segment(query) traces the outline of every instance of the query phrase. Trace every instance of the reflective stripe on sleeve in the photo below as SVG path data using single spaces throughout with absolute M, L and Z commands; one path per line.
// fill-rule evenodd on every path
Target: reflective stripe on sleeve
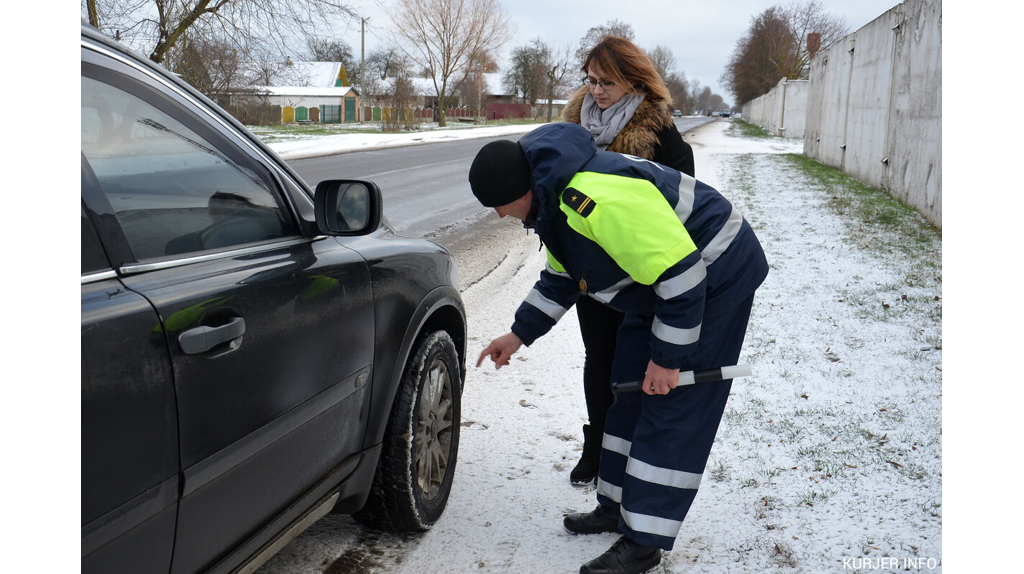
M 681 179 L 679 183 L 679 200 L 674 209 L 676 214 L 683 223 L 686 222 L 692 211 L 695 199 L 695 190 L 696 180 L 686 174 L 681 173 Z
M 678 534 L 682 523 L 678 521 L 647 515 L 630 512 L 623 507 L 620 507 L 620 512 L 624 521 L 632 530 L 671 538 L 675 538 Z
M 694 343 L 699 340 L 701 324 L 688 329 L 672 327 L 663 323 L 659 318 L 655 317 L 651 328 L 653 335 L 662 341 L 675 345 L 685 345 Z
M 626 278 L 607 289 L 594 293 L 590 293 L 591 297 L 606 304 L 608 304 L 621 290 L 636 282 L 631 277 L 627 276 Z
M 606 433 L 603 435 L 602 448 L 622 455 L 628 457 L 631 445 L 630 441 Z
M 710 265 L 716 261 L 719 256 L 727 249 L 741 229 L 743 218 L 739 211 L 733 208 L 728 220 L 724 226 L 705 248 L 701 252 L 706 265 Z
M 676 488 L 696 490 L 699 486 L 703 475 L 694 473 L 663 468 L 651 465 L 631 457 L 627 464 L 626 473 L 634 477 L 647 482 Z
M 544 296 L 534 288 L 525 298 L 525 302 L 528 303 L 550 317 L 557 322 L 566 313 L 567 309 Z
M 702 259 L 699 263 L 693 266 L 685 272 L 668 280 L 659 282 L 654 285 L 654 289 L 657 296 L 663 300 L 668 300 L 680 295 L 699 285 L 702 280 L 706 277 L 706 267 Z

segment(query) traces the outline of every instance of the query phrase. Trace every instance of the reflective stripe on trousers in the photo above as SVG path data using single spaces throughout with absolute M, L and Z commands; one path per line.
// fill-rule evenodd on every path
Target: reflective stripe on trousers
M 670 550 L 694 499 L 729 395 L 731 380 L 678 387 L 666 395 L 647 395 L 642 392 L 618 394 L 607 416 L 598 481 L 598 501 L 602 506 L 621 507 L 620 529 L 627 537 L 640 544 Z M 713 368 L 737 363 L 750 312 L 751 298 L 737 308 L 719 317 L 705 318 L 700 340 L 686 369 Z M 643 379 L 650 356 L 651 323 L 628 314 L 618 334 L 613 381 Z

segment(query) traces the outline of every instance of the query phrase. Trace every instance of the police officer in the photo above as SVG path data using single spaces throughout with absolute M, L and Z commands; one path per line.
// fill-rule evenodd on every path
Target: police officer
M 679 370 L 700 370 L 736 364 L 744 340 L 754 292 L 767 275 L 767 261 L 752 228 L 739 212 L 716 190 L 678 171 L 633 156 L 597 151 L 589 131 L 573 123 L 545 124 L 515 142 L 501 140 L 484 145 L 471 166 L 469 179 L 474 196 L 485 206 L 494 208 L 500 217 L 513 216 L 535 230 L 547 249 L 547 265 L 516 313 L 510 332 L 492 341 L 480 354 L 477 366 L 488 356 L 500 369 L 523 344 L 529 345 L 549 330 L 580 296 L 588 296 L 626 314 L 618 334 L 612 381 L 643 380 L 642 393 L 621 393 L 609 411 L 603 441 L 595 511 L 566 515 L 564 525 L 573 534 L 619 532 L 623 535 L 604 554 L 582 566 L 581 574 L 642 573 L 660 563 L 662 550 L 670 551 L 698 488 L 728 396 L 731 380 L 677 387 Z

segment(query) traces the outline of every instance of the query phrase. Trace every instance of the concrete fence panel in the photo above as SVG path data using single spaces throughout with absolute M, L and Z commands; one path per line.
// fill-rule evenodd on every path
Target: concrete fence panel
M 835 44 L 824 53 L 819 53 L 811 63 L 810 80 L 811 88 L 808 95 L 807 131 L 805 133 L 805 154 L 825 164 L 842 169 L 846 144 L 845 139 L 848 117 L 849 91 L 854 43 L 853 38 L 849 36 Z
M 888 173 L 884 185 L 894 196 L 921 210 L 930 221 L 940 227 L 942 211 L 941 142 L 942 78 L 941 70 L 942 48 L 941 34 L 942 26 L 941 2 L 934 0 L 909 0 L 903 4 L 904 19 L 899 23 L 894 76 L 897 80 L 894 86 L 889 138 L 893 142 L 888 153 Z
M 815 57 L 811 66 L 804 154 L 832 166 L 870 185 L 881 188 L 920 211 L 930 222 L 941 227 L 941 0 L 906 0 Z
M 803 138 L 805 134 L 807 109 L 807 101 L 809 82 L 805 80 L 795 81 L 791 80 L 786 83 L 783 101 L 779 105 L 782 115 L 780 121 L 780 130 L 785 137 L 798 138 Z
M 808 80 L 788 80 L 783 78 L 770 92 L 744 105 L 742 112 L 744 120 L 759 126 L 776 135 L 794 138 L 804 138 L 807 110 Z
M 893 61 L 894 35 L 892 30 L 896 17 L 896 11 L 889 11 L 857 32 L 852 46 L 847 129 L 844 141 L 846 145 L 843 169 L 846 173 L 874 187 L 881 188 L 886 165 L 882 162 L 886 156 L 890 101 L 893 82 Z

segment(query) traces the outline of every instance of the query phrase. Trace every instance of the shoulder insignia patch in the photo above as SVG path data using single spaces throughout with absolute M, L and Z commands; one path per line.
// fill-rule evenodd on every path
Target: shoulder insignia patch
M 584 217 L 587 217 L 593 210 L 596 204 L 592 199 L 580 191 L 568 186 L 563 192 L 561 198 L 566 205 Z

